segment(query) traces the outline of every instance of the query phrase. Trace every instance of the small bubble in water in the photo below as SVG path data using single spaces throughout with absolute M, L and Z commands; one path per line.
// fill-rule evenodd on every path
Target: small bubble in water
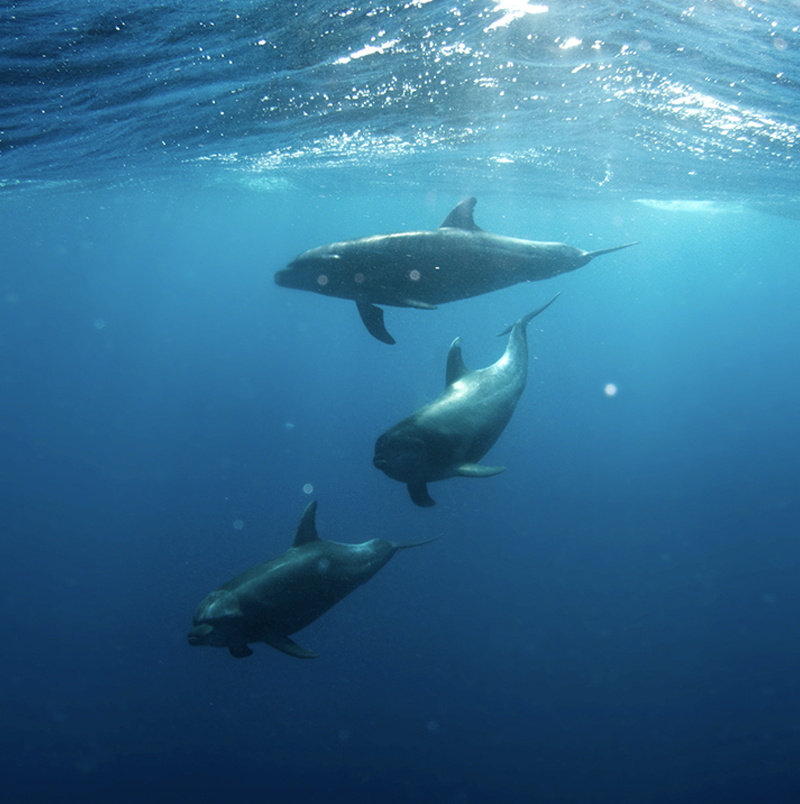
M 432 734 L 438 732 L 440 728 L 439 722 L 435 720 L 430 720 L 426 725 L 427 731 Z
M 309 483 L 306 483 L 303 487 L 303 489 L 302 489 L 305 494 L 309 495 L 313 493 L 314 489 L 313 485 Z
M 607 383 L 604 388 L 604 393 L 609 397 L 613 397 L 617 394 L 618 390 L 617 386 L 613 383 Z
M 100 318 L 96 318 L 93 323 L 95 328 L 99 330 L 103 329 L 105 327 L 105 323 L 104 319 Z
M 244 525 L 243 521 L 240 519 L 236 519 L 233 523 L 233 528 L 238 531 L 242 530 Z
M 288 430 L 292 430 L 295 428 L 295 424 L 292 422 L 286 422 L 284 426 L 286 427 L 284 428 Z

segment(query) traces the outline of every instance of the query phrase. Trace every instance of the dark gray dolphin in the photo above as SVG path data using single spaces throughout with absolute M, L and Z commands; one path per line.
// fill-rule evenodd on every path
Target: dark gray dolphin
M 376 443 L 373 464 L 391 478 L 407 484 L 412 501 L 419 506 L 431 506 L 436 503 L 428 494 L 427 483 L 456 476 L 471 477 L 488 477 L 504 471 L 505 467 L 482 466 L 477 463 L 495 443 L 509 422 L 526 384 L 528 368 L 527 324 L 551 304 L 556 298 L 519 320 L 499 335 L 511 333 L 503 356 L 494 365 L 470 372 L 463 361 L 459 337 L 452 342 L 447 359 L 445 390 L 439 397 L 392 427 L 379 437 Z
M 310 624 L 358 587 L 373 577 L 399 549 L 417 546 L 428 542 L 400 545 L 381 539 L 375 539 L 359 544 L 343 544 L 320 539 L 316 531 L 315 520 L 317 505 L 315 500 L 308 505 L 298 526 L 292 547 L 279 557 L 252 567 L 209 594 L 196 609 L 192 628 L 188 635 L 189 644 L 228 648 L 233 657 L 243 658 L 253 654 L 247 643 L 263 642 L 287 654 L 301 658 L 315 658 L 318 654 L 297 645 L 289 636 Z
M 384 343 L 396 343 L 385 327 L 383 310 L 375 305 L 435 309 L 436 305 L 479 295 L 525 282 L 547 279 L 583 266 L 597 256 L 629 247 L 636 243 L 588 252 L 562 243 L 538 242 L 502 236 L 483 231 L 474 223 L 473 216 L 476 198 L 469 198 L 456 206 L 437 230 L 387 234 L 333 243 L 306 251 L 274 276 L 278 285 L 354 300 L 369 332 Z

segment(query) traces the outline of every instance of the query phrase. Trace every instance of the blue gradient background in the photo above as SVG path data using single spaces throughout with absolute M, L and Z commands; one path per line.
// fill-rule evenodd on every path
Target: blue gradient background
M 330 197 L 241 191 L 161 194 L 121 190 L 2 198 L 2 486 L 2 771 L 10 801 L 215 801 L 235 793 L 296 800 L 790 801 L 797 791 L 800 736 L 797 503 L 798 408 L 797 223 L 741 209 L 680 212 L 627 203 L 606 205 L 480 194 L 475 220 L 492 231 L 600 247 L 639 238 L 642 244 L 562 277 L 427 311 L 387 310 L 387 323 L 399 345 L 389 348 L 368 337 L 352 304 L 276 287 L 271 274 L 304 248 L 337 238 L 438 224 L 459 197 L 403 195 Z M 322 658 L 304 663 L 260 645 L 247 661 L 185 644 L 193 608 L 208 591 L 246 567 L 286 550 L 305 504 L 305 483 L 313 483 L 321 536 L 336 540 L 444 538 L 422 549 L 398 555 L 378 576 L 296 638 Z M 563 296 L 530 326 L 530 380 L 513 420 L 486 460 L 508 466 L 505 474 L 484 480 L 455 479 L 433 485 L 434 510 L 413 507 L 404 488 L 371 467 L 372 444 L 383 429 L 441 391 L 449 340 L 460 334 L 468 366 L 488 365 L 504 347 L 493 334 L 558 291 Z

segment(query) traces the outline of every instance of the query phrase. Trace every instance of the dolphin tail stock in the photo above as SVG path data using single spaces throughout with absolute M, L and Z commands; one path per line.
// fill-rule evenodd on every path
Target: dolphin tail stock
M 530 321 L 549 307 L 561 294 L 560 290 L 551 300 L 541 307 L 528 314 L 514 323 L 498 334 L 499 337 L 509 334 L 515 327 L 520 326 L 523 328 L 527 327 Z
M 620 250 L 639 244 L 640 241 L 635 241 L 630 243 L 619 246 L 588 252 L 586 252 L 584 256 L 591 260 L 598 256 L 606 254 Z

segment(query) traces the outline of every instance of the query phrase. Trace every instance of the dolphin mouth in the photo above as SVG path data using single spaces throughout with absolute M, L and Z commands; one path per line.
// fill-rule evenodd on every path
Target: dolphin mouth
M 274 275 L 274 281 L 277 285 L 286 287 L 290 286 L 290 282 L 287 281 L 292 272 L 288 268 L 277 271 Z
M 203 624 L 194 627 L 188 634 L 187 639 L 190 646 L 195 646 L 204 644 L 204 639 L 214 631 L 213 627 L 207 624 Z
M 388 460 L 379 456 L 375 456 L 373 459 L 373 465 L 380 470 L 385 471 L 389 464 Z

